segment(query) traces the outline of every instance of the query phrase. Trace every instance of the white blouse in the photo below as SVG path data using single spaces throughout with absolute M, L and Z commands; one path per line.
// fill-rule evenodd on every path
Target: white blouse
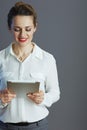
M 58 78 L 56 64 L 55 58 L 52 55 L 45 51 L 40 48 L 34 43 L 35 45 L 33 52 L 26 58 L 23 62 L 19 61 L 15 55 L 12 49 L 12 44 L 10 45 L 5 49 L 1 51 L 0 52 L 0 90 L 1 90 L 7 87 L 6 82 L 6 81 L 11 80 L 30 81 L 32 80 L 41 82 L 40 83 L 40 90 L 43 90 L 44 92 L 45 98 L 44 96 L 44 101 L 40 104 L 39 105 L 34 103 L 33 101 L 28 98 L 23 98 L 25 97 L 21 96 L 21 98 L 15 98 L 8 104 L 2 107 L 2 105 L 0 105 L 0 120 L 4 122 L 14 122 L 12 123 L 21 122 L 34 122 L 42 119 L 46 117 L 49 113 L 47 107 L 49 107 L 54 103 L 59 100 L 60 96 L 60 92 Z M 21 95 L 24 95 L 22 93 L 21 91 Z

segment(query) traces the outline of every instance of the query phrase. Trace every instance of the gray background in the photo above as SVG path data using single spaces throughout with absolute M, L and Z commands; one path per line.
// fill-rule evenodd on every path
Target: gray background
M 49 130 L 87 130 L 87 104 L 86 97 L 87 99 L 86 93 L 87 89 L 86 82 L 86 73 L 87 68 L 86 70 L 87 63 L 86 59 L 87 51 L 86 53 L 87 46 L 86 42 L 87 40 L 86 36 L 87 30 L 86 31 L 87 18 L 86 14 L 87 10 L 87 5 L 86 0 L 25 0 L 25 2 L 27 2 L 33 5 L 37 12 L 38 16 L 38 29 L 35 35 L 34 40 L 40 47 L 46 50 L 54 55 L 56 59 L 57 63 L 59 78 L 60 88 L 61 92 L 61 96 L 60 100 L 56 103 L 50 108 L 49 107 L 50 113 L 48 120 L 49 118 Z M 7 17 L 6 17 L 8 12 L 10 8 L 14 3 L 18 1 L 19 0 L 4 0 L 0 2 L 0 50 L 6 47 L 12 40 L 11 36 L 8 30 L 6 21 Z

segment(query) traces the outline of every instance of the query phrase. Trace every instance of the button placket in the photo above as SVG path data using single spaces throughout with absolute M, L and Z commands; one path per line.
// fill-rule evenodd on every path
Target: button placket
M 22 80 L 23 78 L 23 74 L 24 70 L 23 63 L 20 63 L 19 68 L 19 80 Z

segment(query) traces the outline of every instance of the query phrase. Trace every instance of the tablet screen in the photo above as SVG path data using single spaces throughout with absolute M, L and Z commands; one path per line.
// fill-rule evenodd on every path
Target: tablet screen
M 11 91 L 17 93 L 15 94 L 20 96 L 22 95 L 20 94 L 25 95 L 28 93 L 32 93 L 40 91 L 39 90 L 39 88 L 40 82 L 27 82 L 23 81 L 25 82 L 21 81 L 22 82 L 18 81 L 7 81 L 7 88 Z

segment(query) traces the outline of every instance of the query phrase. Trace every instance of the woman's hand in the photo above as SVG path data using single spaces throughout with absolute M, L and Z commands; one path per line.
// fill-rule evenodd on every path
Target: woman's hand
M 0 93 L 0 98 L 3 104 L 11 102 L 12 99 L 16 97 L 16 94 L 12 92 L 7 89 L 3 90 L 1 90 Z
M 44 98 L 44 92 L 43 91 L 39 91 L 39 92 L 32 93 L 28 93 L 27 96 L 33 101 L 37 104 L 39 104 L 43 102 Z

